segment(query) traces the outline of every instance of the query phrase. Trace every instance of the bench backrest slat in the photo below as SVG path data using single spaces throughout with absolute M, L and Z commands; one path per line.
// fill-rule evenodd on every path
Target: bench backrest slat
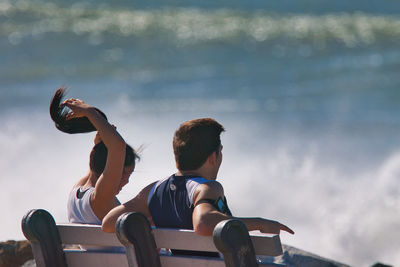
M 153 228 L 153 234 L 158 248 L 166 248 L 201 251 L 212 251 L 216 252 L 218 251 L 214 244 L 212 237 L 201 236 L 196 234 L 193 230 L 189 230 L 162 228 Z M 279 235 L 250 234 L 250 237 L 253 243 L 256 255 L 260 255 L 277 256 L 282 254 L 282 249 Z
M 283 254 L 282 247 L 279 235 L 256 235 L 250 234 L 250 237 L 252 241 L 255 250 L 255 254 L 257 255 L 261 255 L 276 256 Z
M 78 224 L 57 224 L 57 227 L 60 234 L 61 240 L 63 244 L 76 244 L 85 245 L 108 246 L 123 246 L 115 234 L 111 233 L 106 233 L 102 231 L 101 226 L 96 225 Z
M 218 251 L 213 242 L 212 237 L 208 236 L 201 236 L 197 234 L 191 230 L 173 229 L 163 228 L 153 228 L 152 231 L 158 248 L 162 248 L 181 249 L 185 250 L 206 251 L 211 251 L 216 252 Z

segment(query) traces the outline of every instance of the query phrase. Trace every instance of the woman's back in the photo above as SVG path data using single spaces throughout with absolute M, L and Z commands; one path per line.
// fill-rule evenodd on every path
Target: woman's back
M 83 190 L 81 186 L 72 189 L 70 193 L 68 199 L 67 207 L 68 217 L 69 222 L 74 223 L 81 223 L 101 225 L 101 221 L 97 217 L 93 211 L 90 204 L 90 196 L 93 192 L 95 188 L 93 187 L 87 188 Z

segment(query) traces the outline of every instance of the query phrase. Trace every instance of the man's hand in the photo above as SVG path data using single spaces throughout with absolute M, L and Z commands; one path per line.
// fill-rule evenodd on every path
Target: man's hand
M 293 233 L 295 232 L 288 227 L 276 221 L 264 219 L 262 226 L 260 229 L 261 232 L 264 233 L 276 234 L 280 234 L 280 230 L 285 231 L 291 234 L 295 234 Z

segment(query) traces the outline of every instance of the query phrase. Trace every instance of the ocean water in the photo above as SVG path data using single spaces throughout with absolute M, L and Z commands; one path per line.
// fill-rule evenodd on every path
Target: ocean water
M 218 178 L 223 185 L 232 211 L 236 216 L 261 216 L 281 221 L 295 230 L 294 236 L 282 232 L 281 238 L 283 243 L 355 266 L 369 266 L 378 261 L 400 267 L 400 137 L 400 3 L 396 1 L 233 1 L 148 1 L 141 3 L 122 1 L 8 1 L 0 0 L 0 199 L 2 216 L 0 240 L 24 238 L 20 229 L 20 219 L 29 209 L 44 208 L 50 211 L 57 221 L 66 221 L 66 199 L 71 187 L 88 169 L 88 158 L 94 134 L 67 135 L 56 130 L 48 114 L 49 102 L 56 89 L 63 85 L 68 86 L 68 96 L 80 98 L 103 110 L 128 142 L 135 147 L 143 146 L 142 157 L 129 183 L 120 194 L 120 201 L 127 201 L 148 183 L 172 174 L 175 170 L 172 148 L 173 131 L 185 120 L 201 117 L 213 117 L 223 124 L 227 131 L 223 134 L 224 158 Z

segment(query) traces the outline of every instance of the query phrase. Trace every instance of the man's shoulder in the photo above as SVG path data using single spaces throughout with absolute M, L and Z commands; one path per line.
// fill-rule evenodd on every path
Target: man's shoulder
M 201 192 L 206 192 L 213 193 L 217 195 L 222 195 L 224 194 L 224 190 L 222 184 L 217 181 L 213 180 L 210 180 L 206 183 L 204 183 L 198 186 L 197 190 Z
M 218 182 L 213 180 L 209 182 L 199 185 L 196 190 L 194 194 L 193 201 L 195 208 L 199 202 L 200 203 L 199 201 L 207 200 L 216 200 L 220 197 L 224 198 L 224 191 L 222 185 Z

